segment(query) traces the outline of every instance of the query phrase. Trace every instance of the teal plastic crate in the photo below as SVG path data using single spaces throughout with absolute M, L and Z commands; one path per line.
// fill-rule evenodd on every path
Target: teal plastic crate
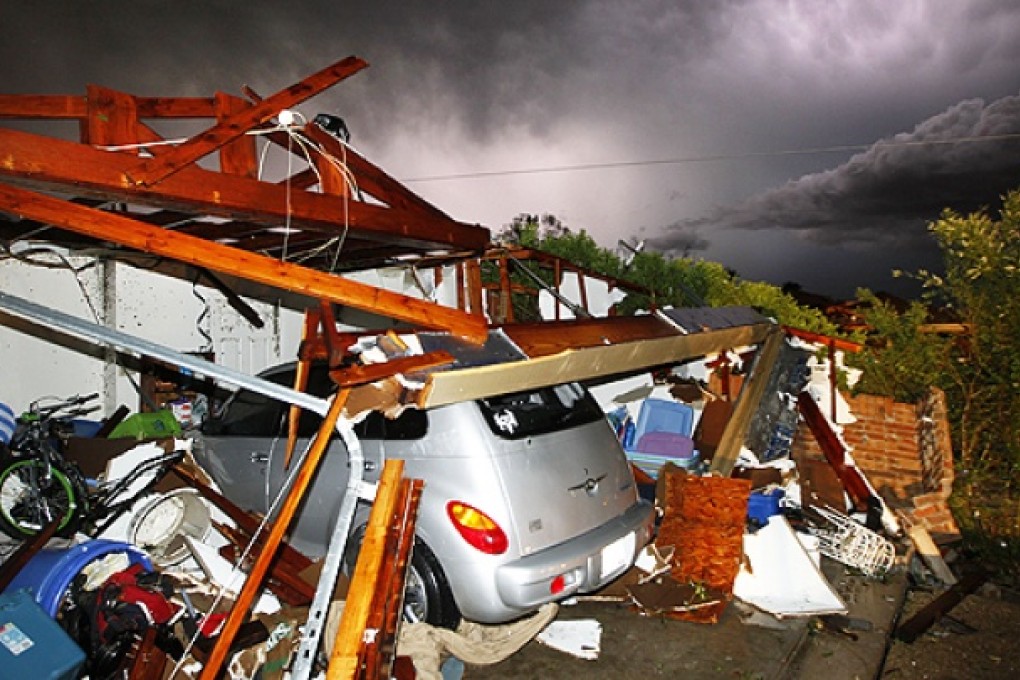
M 85 661 L 85 654 L 71 639 L 55 620 L 49 617 L 35 601 L 29 592 L 20 589 L 4 592 L 0 597 L 0 680 L 24 680 L 28 678 L 47 680 L 72 680 L 78 677 Z

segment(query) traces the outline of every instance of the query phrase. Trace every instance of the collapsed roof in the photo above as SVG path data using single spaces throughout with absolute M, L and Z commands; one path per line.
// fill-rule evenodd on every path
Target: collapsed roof
M 83 247 L 94 246 L 147 253 L 267 285 L 385 315 L 423 327 L 444 329 L 479 341 L 484 336 L 485 318 L 368 286 L 337 276 L 342 272 L 431 257 L 480 253 L 491 241 L 488 229 L 456 221 L 412 192 L 351 148 L 335 120 L 325 116 L 304 124 L 291 108 L 364 69 L 367 62 L 350 56 L 264 99 L 245 87 L 245 98 L 219 92 L 210 97 L 142 97 L 91 84 L 84 95 L 0 95 L 0 118 L 77 121 L 81 137 L 77 142 L 11 128 L 0 128 L 0 216 L 0 235 L 7 241 L 39 239 Z M 262 179 L 257 141 L 259 137 L 287 151 L 300 169 L 275 182 Z M 210 119 L 208 128 L 182 141 L 163 138 L 148 120 Z

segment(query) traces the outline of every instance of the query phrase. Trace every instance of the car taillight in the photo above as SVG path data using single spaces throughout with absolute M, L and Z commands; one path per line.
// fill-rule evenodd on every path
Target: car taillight
M 457 501 L 451 501 L 446 505 L 447 513 L 458 532 L 470 545 L 485 553 L 493 555 L 501 554 L 507 550 L 508 546 L 507 536 L 500 526 L 483 512 L 467 504 Z

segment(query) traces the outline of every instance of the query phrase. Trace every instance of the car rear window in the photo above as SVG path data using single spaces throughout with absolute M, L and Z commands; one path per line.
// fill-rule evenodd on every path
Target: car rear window
M 211 424 L 207 431 L 214 434 L 253 437 L 272 437 L 285 436 L 288 430 L 289 406 L 278 400 L 246 390 L 242 390 L 229 400 L 224 412 Z M 377 412 L 373 412 L 354 426 L 355 433 L 362 439 L 412 440 L 424 437 L 427 431 L 428 421 L 426 412 L 408 407 L 396 419 L 390 419 Z M 307 392 L 315 396 L 326 398 L 337 388 L 330 378 L 325 365 L 314 364 L 309 372 Z M 298 436 L 304 438 L 314 437 L 323 419 L 314 411 L 302 410 L 298 425 Z M 295 368 L 290 368 L 265 374 L 266 379 L 281 385 L 293 386 L 295 377 Z
M 588 392 L 575 382 L 535 390 L 520 392 L 478 400 L 478 405 L 492 432 L 502 438 L 517 439 L 565 429 L 593 422 L 604 418 L 602 410 Z

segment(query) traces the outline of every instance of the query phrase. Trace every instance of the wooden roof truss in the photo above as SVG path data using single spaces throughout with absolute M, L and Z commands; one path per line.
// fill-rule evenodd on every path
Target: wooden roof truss
M 483 251 L 490 241 L 487 228 L 458 222 L 413 193 L 316 122 L 304 123 L 291 109 L 368 66 L 363 60 L 350 56 L 264 99 L 245 87 L 246 98 L 219 92 L 208 98 L 141 97 L 90 84 L 85 95 L 0 95 L 0 118 L 78 122 L 78 142 L 0 126 L 0 235 L 8 242 L 33 239 L 136 250 L 422 326 L 477 339 L 485 335 L 484 317 L 350 281 L 339 273 L 440 254 L 467 254 Z M 293 172 L 277 182 L 260 178 L 259 138 L 288 154 Z M 211 119 L 207 128 L 183 140 L 166 139 L 149 124 L 148 120 Z

